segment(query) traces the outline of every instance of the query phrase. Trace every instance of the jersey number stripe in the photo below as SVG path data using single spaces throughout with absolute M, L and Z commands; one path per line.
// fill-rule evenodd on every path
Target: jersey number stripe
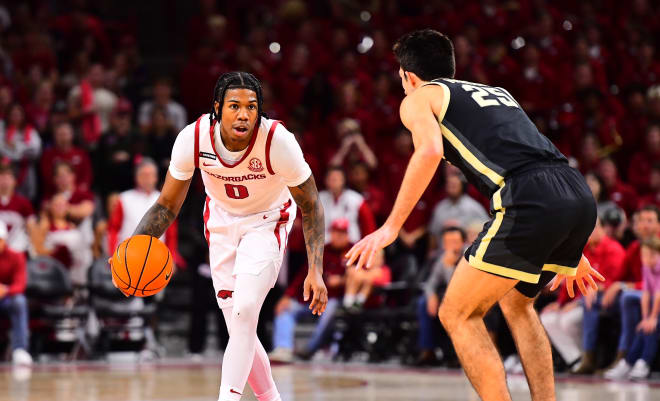
M 497 106 L 502 105 L 510 107 L 520 107 L 511 96 L 504 89 L 493 87 L 482 87 L 466 84 L 462 84 L 462 89 L 468 92 L 474 92 L 471 97 L 475 100 L 480 107 Z M 496 97 L 487 99 L 490 96 Z
M 240 185 L 225 184 L 226 193 L 229 198 L 234 199 L 244 199 L 248 197 L 249 195 L 248 190 L 246 186 Z

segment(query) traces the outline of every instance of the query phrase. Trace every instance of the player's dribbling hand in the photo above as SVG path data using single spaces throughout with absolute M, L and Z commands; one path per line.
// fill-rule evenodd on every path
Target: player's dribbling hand
M 131 296 L 130 295 L 124 292 L 118 285 L 115 280 L 114 274 L 111 274 L 111 276 L 112 284 L 123 294 L 127 297 Z M 112 258 L 111 256 L 108 260 L 109 265 L 110 264 L 112 270 Z
M 307 276 L 304 282 L 303 293 L 303 297 L 306 302 L 310 299 L 310 292 L 313 296 L 309 308 L 314 315 L 321 315 L 325 310 L 327 305 L 328 299 L 327 289 L 323 281 L 323 279 L 320 273 L 314 271 L 310 271 Z
M 357 261 L 356 269 L 360 269 L 362 267 L 371 268 L 374 261 L 374 257 L 377 252 L 392 243 L 398 237 L 398 230 L 394 230 L 384 224 L 382 227 L 365 237 L 353 246 L 346 254 L 347 262 L 347 266 L 351 266 Z
M 558 273 L 555 278 L 550 290 L 551 291 L 556 290 L 564 279 L 566 280 L 566 285 L 568 293 L 571 298 L 575 297 L 574 286 L 576 282 L 580 291 L 585 297 L 588 293 L 588 289 L 587 286 L 594 291 L 598 291 L 598 287 L 593 278 L 594 277 L 601 281 L 605 281 L 605 278 L 596 270 L 592 268 L 587 258 L 583 255 L 577 267 L 575 276 L 570 276 Z

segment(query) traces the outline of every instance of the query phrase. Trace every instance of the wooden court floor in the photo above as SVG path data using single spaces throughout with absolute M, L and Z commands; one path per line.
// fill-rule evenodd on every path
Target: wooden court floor
M 0 366 L 0 401 L 216 401 L 220 378 L 220 366 L 210 363 L 194 364 L 181 360 L 142 365 L 120 364 L 59 364 L 37 365 L 31 369 Z M 441 370 L 421 371 L 370 365 L 323 365 L 293 364 L 273 367 L 274 375 L 284 401 L 352 401 L 356 400 L 375 401 L 424 401 L 428 400 L 479 401 L 461 372 Z M 595 379 L 577 379 L 558 378 L 558 401 L 641 401 L 660 400 L 660 382 L 637 383 L 629 382 L 607 382 Z M 530 400 L 523 376 L 510 376 L 509 383 L 514 401 Z M 256 400 L 249 389 L 242 400 Z

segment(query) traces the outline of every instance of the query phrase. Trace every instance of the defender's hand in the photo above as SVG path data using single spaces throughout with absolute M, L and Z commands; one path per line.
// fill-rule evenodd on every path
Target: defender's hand
M 325 311 L 328 300 L 327 290 L 320 273 L 312 271 L 308 273 L 308 274 L 304 282 L 303 296 L 305 301 L 309 300 L 311 291 L 313 296 L 309 308 L 313 314 L 320 315 Z
M 347 252 L 346 257 L 348 259 L 347 264 L 348 266 L 353 265 L 357 259 L 357 264 L 355 268 L 359 269 L 364 266 L 368 268 L 372 267 L 374 256 L 377 252 L 392 243 L 398 237 L 398 230 L 394 230 L 387 225 L 383 225 L 382 227 L 365 237 L 357 243 Z
M 598 287 L 593 278 L 594 276 L 601 281 L 605 281 L 605 279 L 599 272 L 592 268 L 587 258 L 583 255 L 578 265 L 575 277 L 557 273 L 550 291 L 556 290 L 565 278 L 568 293 L 571 298 L 575 296 L 573 283 L 577 283 L 578 287 L 585 297 L 588 293 L 587 285 L 594 291 L 598 291 Z

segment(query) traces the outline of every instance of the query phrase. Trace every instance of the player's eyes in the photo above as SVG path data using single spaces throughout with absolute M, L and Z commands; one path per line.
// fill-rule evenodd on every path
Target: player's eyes
M 234 104 L 232 104 L 228 107 L 230 107 L 230 109 L 238 109 L 238 105 Z
M 256 106 L 254 105 L 249 105 L 249 109 L 252 110 L 256 109 Z

